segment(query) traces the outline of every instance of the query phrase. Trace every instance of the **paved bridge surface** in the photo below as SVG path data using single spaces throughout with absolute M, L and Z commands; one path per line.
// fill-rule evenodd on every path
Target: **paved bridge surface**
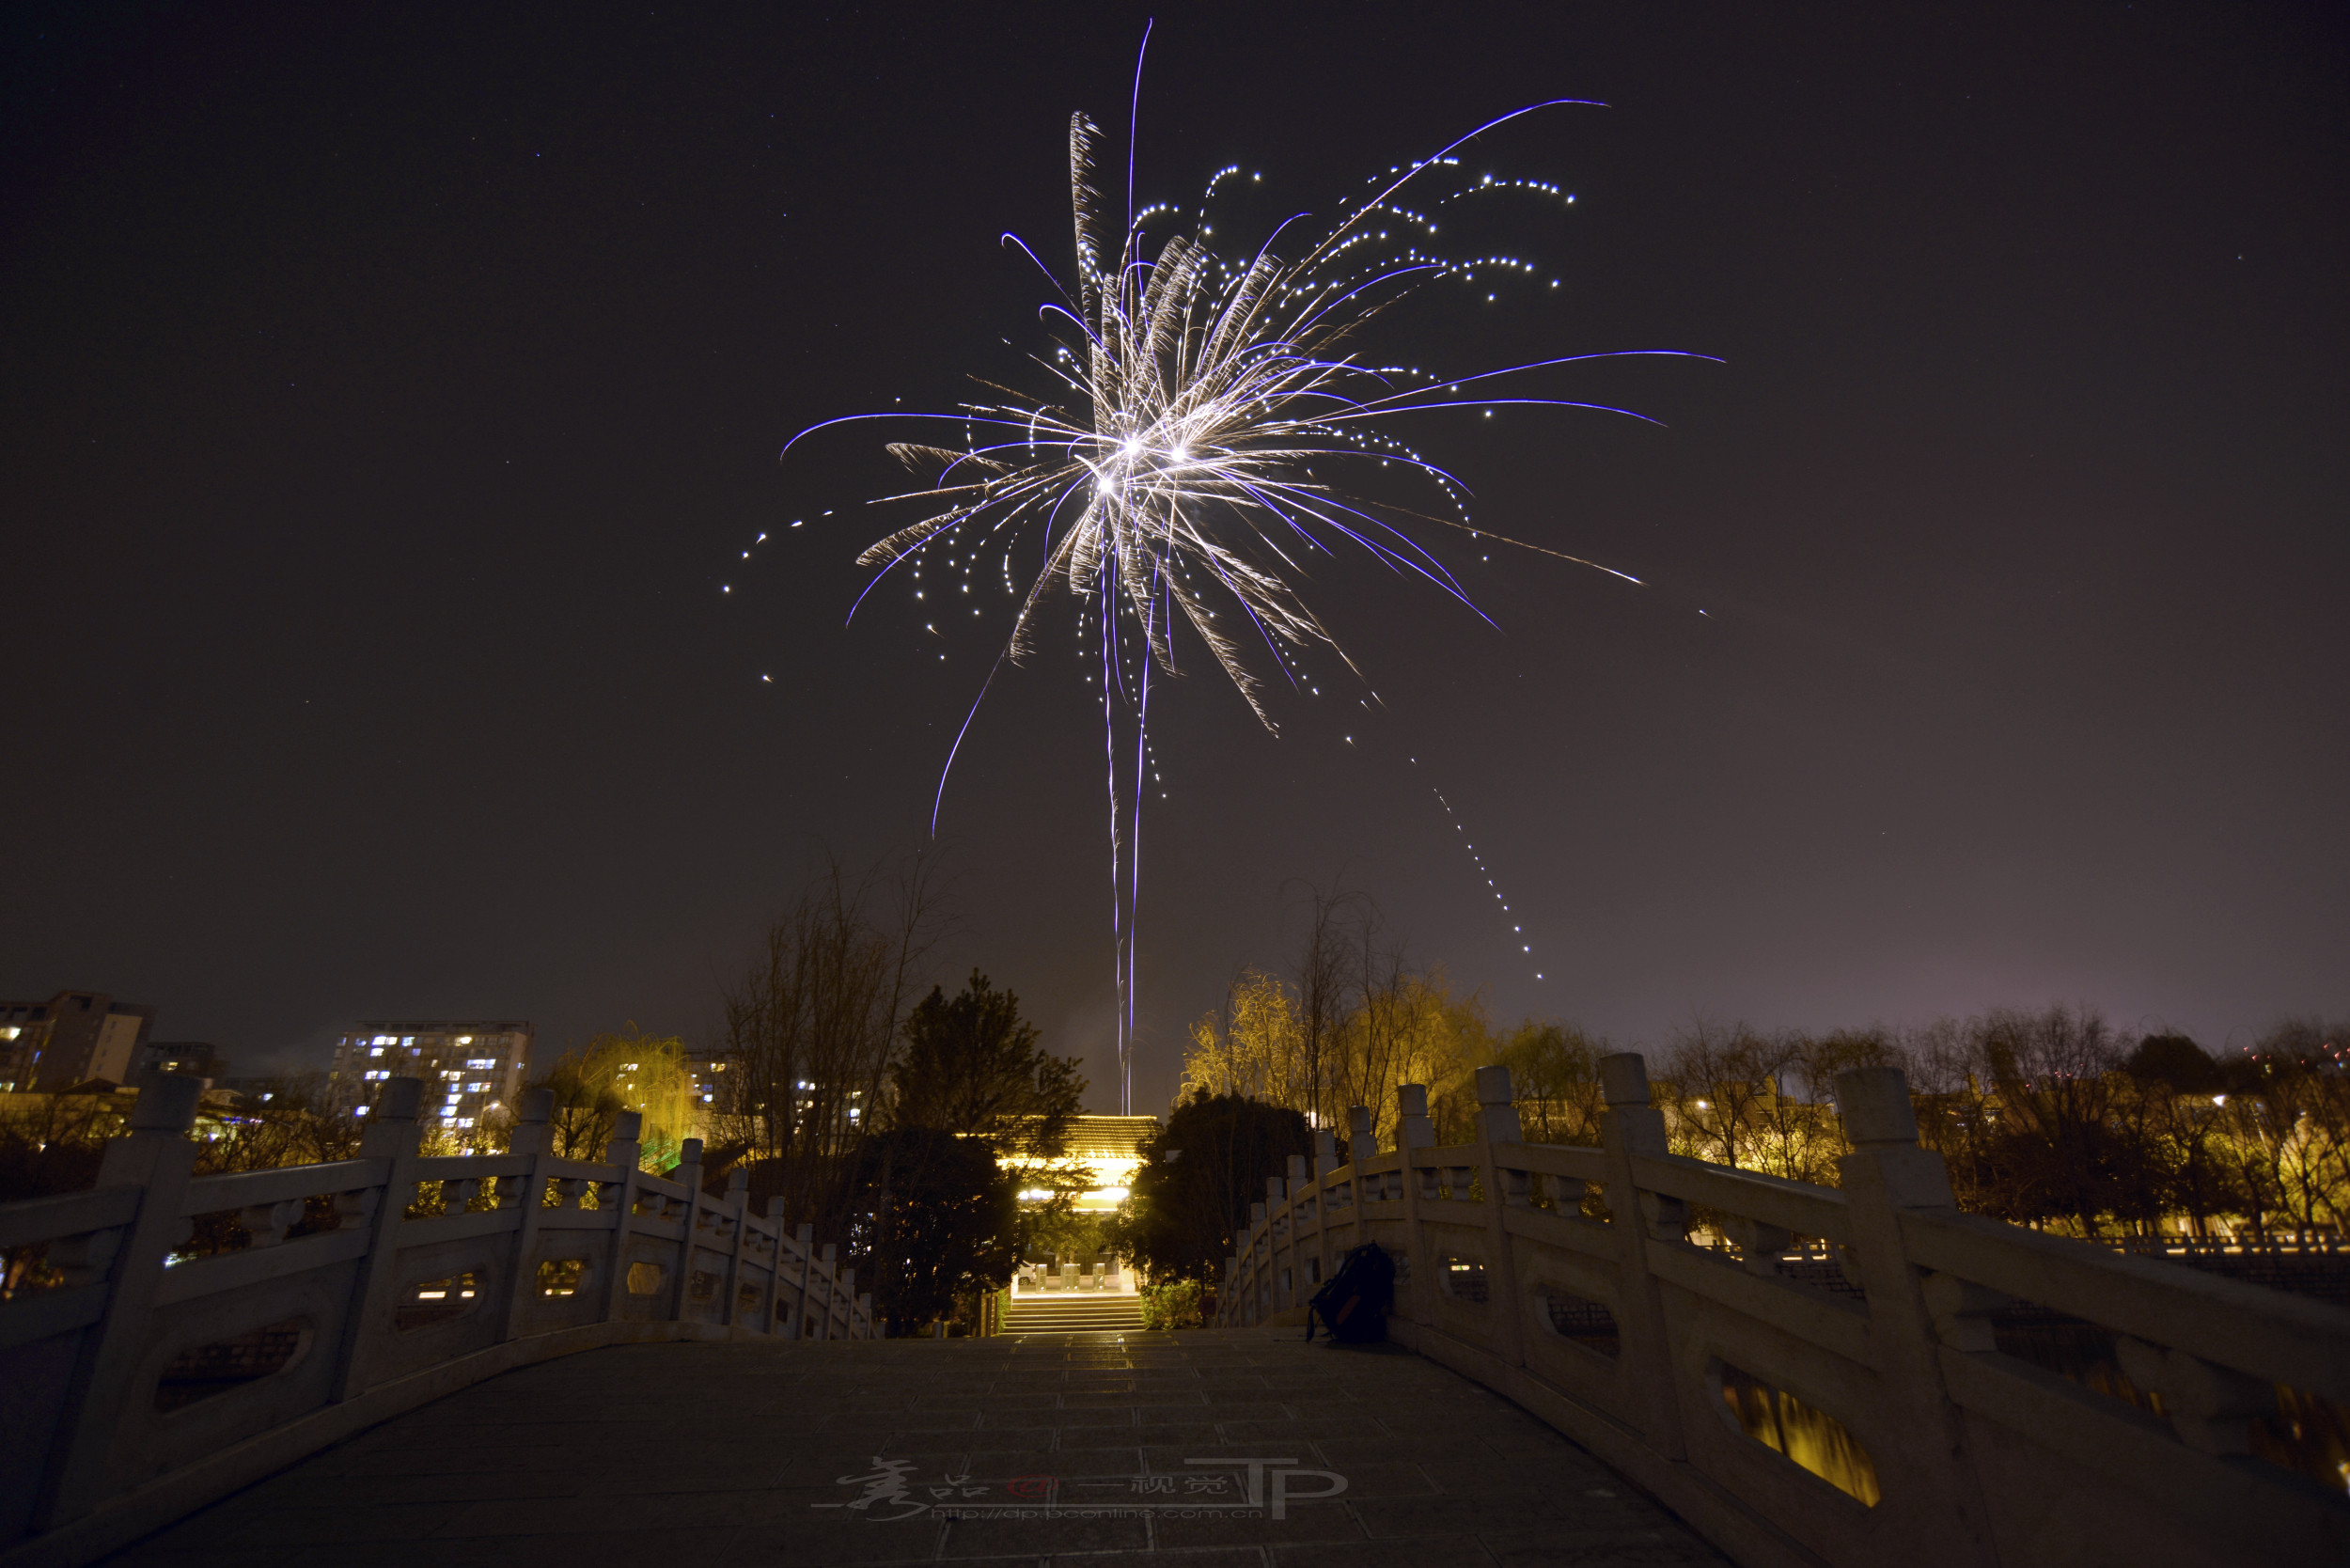
M 1513 1564 L 1722 1565 L 1723 1560 L 1677 1520 L 1543 1423 L 1469 1381 L 1394 1347 L 1337 1350 L 1289 1328 L 1016 1336 L 977 1341 L 672 1343 L 599 1349 L 509 1372 L 381 1425 L 222 1501 L 108 1560 L 123 1568 L 710 1568 L 966 1561 L 1058 1564 L 1166 1560 L 1194 1568 Z

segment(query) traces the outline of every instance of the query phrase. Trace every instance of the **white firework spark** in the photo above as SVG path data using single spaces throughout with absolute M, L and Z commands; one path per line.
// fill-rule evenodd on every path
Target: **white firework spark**
M 1439 208 L 1513 193 L 1564 207 L 1575 198 L 1553 183 L 1491 177 L 1465 184 L 1455 153 L 1478 134 L 1564 99 L 1503 115 L 1431 157 L 1371 179 L 1370 192 L 1287 260 L 1275 247 L 1303 223 L 1292 217 L 1251 254 L 1227 258 L 1214 248 L 1215 199 L 1240 167 L 1218 170 L 1188 222 L 1170 205 L 1133 211 L 1130 157 L 1128 215 L 1115 247 L 1105 246 L 1092 167 L 1097 131 L 1079 114 L 1069 133 L 1076 286 L 1042 311 L 1065 330 L 1051 353 L 1031 355 L 1048 390 L 1036 395 L 981 381 L 989 395 L 952 413 L 860 415 L 849 418 L 948 421 L 963 427 L 961 446 L 893 442 L 888 449 L 927 482 L 874 504 L 923 504 L 926 514 L 870 545 L 859 561 L 881 569 L 865 591 L 939 551 L 968 573 L 981 547 L 1003 549 L 1003 582 L 1020 603 L 979 701 L 1003 666 L 1033 651 L 1041 615 L 1059 587 L 1074 594 L 1098 674 L 1108 751 L 1120 1108 L 1130 1111 L 1140 803 L 1147 783 L 1149 698 L 1153 673 L 1177 673 L 1184 632 L 1195 637 L 1268 729 L 1278 729 L 1252 648 L 1295 687 L 1307 654 L 1317 648 L 1355 667 L 1297 589 L 1304 560 L 1347 543 L 1469 605 L 1463 586 L 1410 528 L 1449 528 L 1638 579 L 1560 551 L 1491 534 L 1469 520 L 1464 484 L 1386 430 L 1402 416 L 1447 409 L 1536 405 L 1637 413 L 1556 398 L 1478 395 L 1503 377 L 1622 353 L 1577 354 L 1450 377 L 1365 362 L 1355 343 L 1365 323 L 1430 282 L 1529 279 L 1535 269 L 1516 256 L 1451 257 L 1437 250 Z M 1441 510 L 1418 510 L 1388 499 L 1398 469 L 1434 490 Z M 1042 563 L 1017 586 L 1013 550 L 1032 531 L 1042 535 Z M 1422 206 L 1407 205 L 1407 192 L 1445 186 Z

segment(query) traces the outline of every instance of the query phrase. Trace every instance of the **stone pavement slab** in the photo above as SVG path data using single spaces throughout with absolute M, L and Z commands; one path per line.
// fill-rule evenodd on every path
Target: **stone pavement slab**
M 519 1370 L 384 1423 L 107 1559 L 123 1568 L 760 1568 L 932 1562 L 1001 1565 L 1172 1563 L 1186 1568 L 1438 1568 L 1567 1564 L 1724 1568 L 1724 1560 L 1668 1513 L 1510 1402 L 1404 1351 L 1307 1345 L 1294 1328 L 1019 1336 L 994 1340 L 651 1344 L 598 1350 Z

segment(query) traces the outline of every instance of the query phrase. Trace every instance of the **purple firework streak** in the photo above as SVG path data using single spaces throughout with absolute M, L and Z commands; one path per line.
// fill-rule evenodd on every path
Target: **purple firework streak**
M 986 395 L 949 413 L 885 412 L 825 421 L 792 438 L 858 420 L 902 419 L 959 426 L 960 445 L 895 442 L 886 448 L 924 482 L 871 504 L 918 507 L 924 514 L 867 547 L 859 562 L 879 569 L 863 594 L 901 572 L 921 599 L 923 564 L 960 572 L 968 595 L 973 571 L 1000 553 L 1003 585 L 1019 601 L 1010 630 L 948 755 L 939 788 L 998 673 L 1034 652 L 1042 614 L 1060 588 L 1072 595 L 1103 710 L 1107 767 L 1120 1111 L 1131 1115 L 1141 804 L 1150 776 L 1149 704 L 1155 676 L 1177 673 L 1185 634 L 1217 665 L 1269 731 L 1279 729 L 1253 660 L 1312 690 L 1302 658 L 1317 649 L 1355 668 L 1295 587 L 1303 560 L 1349 545 L 1476 611 L 1462 585 L 1414 532 L 1434 527 L 1536 552 L 1638 582 L 1614 568 L 1472 525 L 1464 482 L 1389 432 L 1396 421 L 1437 410 L 1527 405 L 1648 416 L 1605 404 L 1543 397 L 1477 395 L 1511 376 L 1592 360 L 1682 353 L 1656 350 L 1574 354 L 1453 376 L 1364 361 L 1354 343 L 1369 321 L 1430 284 L 1532 277 L 1532 264 L 1512 256 L 1451 257 L 1439 251 L 1437 212 L 1450 204 L 1509 194 L 1566 205 L 1574 196 L 1543 180 L 1465 178 L 1456 153 L 1475 137 L 1528 113 L 1590 101 L 1555 99 L 1495 118 L 1430 157 L 1373 177 L 1317 238 L 1302 214 L 1284 221 L 1251 253 L 1228 257 L 1214 248 L 1218 196 L 1241 168 L 1219 169 L 1188 217 L 1171 203 L 1134 210 L 1130 166 L 1123 232 L 1109 244 L 1092 171 L 1098 133 L 1083 114 L 1073 117 L 1069 140 L 1075 274 L 1039 313 L 1056 340 L 1028 357 L 1042 374 L 1038 393 L 980 382 Z M 1389 501 L 1398 472 L 1441 498 L 1434 512 Z M 1015 572 L 1017 546 L 1039 540 L 1042 564 Z M 1018 236 L 1004 235 L 1052 279 L 1054 274 Z

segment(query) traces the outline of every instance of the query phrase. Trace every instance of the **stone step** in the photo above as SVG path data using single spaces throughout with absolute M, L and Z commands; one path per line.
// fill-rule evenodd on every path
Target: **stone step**
M 1009 1333 L 1084 1332 L 1121 1328 L 1139 1329 L 1142 1320 L 1138 1297 L 1120 1294 L 1019 1299 L 1007 1309 L 1002 1331 Z

